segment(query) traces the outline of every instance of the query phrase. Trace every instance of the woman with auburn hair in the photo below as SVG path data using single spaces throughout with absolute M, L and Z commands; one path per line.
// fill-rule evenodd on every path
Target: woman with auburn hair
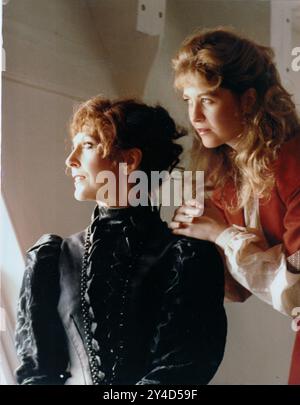
M 226 335 L 226 317 L 223 304 L 224 296 L 224 281 L 222 260 L 214 245 L 205 241 L 174 236 L 160 217 L 157 209 L 148 204 L 131 204 L 129 191 L 135 186 L 128 176 L 138 169 L 149 176 L 152 171 L 170 170 L 178 163 L 182 148 L 175 141 L 185 133 L 178 128 L 166 110 L 160 106 L 152 107 L 133 100 L 110 101 L 97 96 L 78 107 L 71 122 L 72 151 L 65 162 L 74 179 L 75 197 L 78 201 L 92 200 L 97 202 L 90 225 L 83 231 L 63 239 L 56 235 L 45 235 L 27 252 L 24 279 L 19 301 L 16 340 L 17 350 L 21 363 L 16 373 L 18 384 L 110 385 L 115 384 L 207 384 L 215 373 L 223 357 Z M 108 189 L 109 196 L 101 198 L 99 176 L 104 173 L 114 174 L 118 185 L 129 186 L 123 202 L 117 190 Z M 122 178 L 118 169 L 121 163 L 127 165 Z M 208 271 L 198 272 L 200 266 L 206 267 Z
M 202 208 L 196 200 L 188 201 L 176 211 L 170 226 L 174 233 L 214 242 L 223 251 L 227 264 L 225 294 L 230 300 L 242 301 L 253 294 L 283 313 L 292 316 L 298 316 L 297 309 L 300 305 L 300 128 L 295 106 L 290 95 L 283 87 L 274 63 L 272 50 L 243 37 L 226 27 L 197 32 L 185 40 L 173 61 L 175 73 L 175 87 L 181 90 L 187 103 L 189 118 L 195 133 L 191 159 L 193 170 L 205 170 L 207 198 L 204 214 L 199 216 Z M 293 357 L 289 384 L 300 384 L 300 335 L 298 331 Z

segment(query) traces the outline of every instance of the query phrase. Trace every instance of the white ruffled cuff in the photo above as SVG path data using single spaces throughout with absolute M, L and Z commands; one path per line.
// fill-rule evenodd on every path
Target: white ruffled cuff
M 246 232 L 246 229 L 247 228 L 236 225 L 232 225 L 224 230 L 217 238 L 215 242 L 216 244 L 224 250 L 225 250 L 226 246 L 228 246 L 233 238 L 238 234 L 241 232 Z

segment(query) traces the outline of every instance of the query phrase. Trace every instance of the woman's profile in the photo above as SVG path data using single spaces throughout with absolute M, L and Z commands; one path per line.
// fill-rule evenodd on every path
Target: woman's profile
M 207 384 L 215 373 L 223 357 L 226 334 L 226 317 L 223 305 L 224 286 L 222 261 L 214 245 L 208 242 L 173 235 L 160 217 L 157 209 L 149 205 L 130 205 L 128 175 L 138 169 L 148 176 L 154 171 L 170 170 L 177 164 L 182 148 L 175 141 L 183 135 L 165 109 L 159 106 L 151 107 L 133 100 L 121 100 L 111 101 L 98 96 L 80 105 L 71 121 L 72 151 L 65 162 L 74 180 L 75 198 L 80 201 L 91 200 L 97 202 L 91 221 L 85 230 L 63 239 L 59 236 L 46 234 L 27 252 L 25 273 L 19 300 L 16 345 L 21 364 L 16 373 L 18 384 L 85 384 L 89 385 L 110 384 Z M 109 190 L 107 200 L 101 199 L 99 176 L 105 172 L 114 175 L 117 187 Z M 126 163 L 123 173 L 128 191 L 125 196 L 125 206 L 120 204 L 120 189 L 124 189 L 124 178 L 120 178 L 119 166 Z

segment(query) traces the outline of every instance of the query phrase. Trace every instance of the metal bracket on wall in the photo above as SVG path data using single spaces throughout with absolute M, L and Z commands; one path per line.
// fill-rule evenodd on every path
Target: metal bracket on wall
M 162 35 L 164 28 L 166 8 L 166 0 L 138 0 L 137 21 L 137 31 L 153 36 Z
M 6 55 L 5 50 L 2 46 L 1 64 L 1 70 L 2 72 L 6 70 Z M 2 5 L 4 6 L 8 4 L 9 0 L 2 0 Z M 1 41 L 3 45 L 3 38 L 1 35 Z M 2 27 L 2 24 L 1 25 Z

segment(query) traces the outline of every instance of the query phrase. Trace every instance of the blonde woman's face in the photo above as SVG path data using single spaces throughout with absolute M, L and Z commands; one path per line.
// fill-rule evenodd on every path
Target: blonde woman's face
M 243 128 L 242 111 L 240 103 L 237 97 L 229 90 L 223 88 L 219 88 L 213 91 L 206 85 L 199 81 L 190 83 L 187 83 L 183 90 L 183 99 L 187 101 L 189 118 L 192 125 L 201 139 L 205 147 L 210 148 L 214 148 L 224 144 L 228 145 L 235 148 L 238 140 L 238 136 L 242 133 Z
M 97 181 L 97 175 L 105 170 L 115 171 L 115 167 L 112 162 L 112 161 L 107 158 L 102 158 L 99 152 L 99 142 L 95 137 L 84 132 L 79 132 L 74 137 L 72 141 L 73 143 L 73 148 L 66 160 L 66 165 L 71 169 L 71 173 L 74 180 L 74 185 L 75 189 L 74 196 L 78 201 L 91 200 L 96 200 L 96 194 L 102 184 Z

